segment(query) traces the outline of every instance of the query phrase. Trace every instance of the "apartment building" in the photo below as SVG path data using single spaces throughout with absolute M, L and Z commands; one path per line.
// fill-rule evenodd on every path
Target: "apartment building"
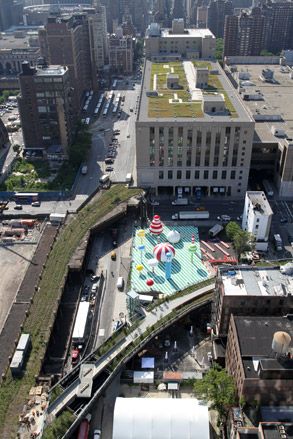
M 282 273 L 278 267 L 263 267 L 240 266 L 236 267 L 219 267 L 216 282 L 215 295 L 213 307 L 213 324 L 214 332 L 218 335 L 227 335 L 231 315 L 238 316 L 282 316 L 293 312 L 293 280 L 292 276 Z
M 291 315 L 276 317 L 267 316 L 265 317 L 238 316 L 232 315 L 229 327 L 226 352 L 226 368 L 228 372 L 235 380 L 238 397 L 243 397 L 248 404 L 256 401 L 261 405 L 292 405 L 293 401 L 293 358 L 292 360 L 293 348 L 292 340 L 293 334 L 293 320 Z
M 142 187 L 152 188 L 155 193 L 167 193 L 176 195 L 178 188 L 183 188 L 186 194 L 192 195 L 200 191 L 202 195 L 244 197 L 247 187 L 254 127 L 254 122 L 237 95 L 218 63 L 201 61 L 189 61 L 166 63 L 154 63 L 147 61 L 144 68 L 143 80 L 136 126 L 136 144 L 137 184 Z
M 73 98 L 69 71 L 68 67 L 57 65 L 46 66 L 45 64 L 36 68 L 31 67 L 28 62 L 24 62 L 22 66 L 22 72 L 19 76 L 20 94 L 18 98 L 18 103 L 25 145 L 25 149 L 33 149 L 42 151 L 45 156 L 50 147 L 54 147 L 59 151 L 60 155 L 66 155 L 68 147 L 72 142 L 74 134 L 76 118 L 76 113 L 72 104 Z
M 95 0 L 93 6 L 92 10 L 88 10 L 88 16 L 89 36 L 91 59 L 92 71 L 93 78 L 92 80 L 95 85 L 97 81 L 97 72 L 103 69 L 107 61 L 108 57 L 107 25 L 106 18 L 106 10 L 105 6 L 101 5 L 99 1 Z
M 41 52 L 42 56 L 52 65 L 63 65 L 68 67 L 70 77 L 71 85 L 74 89 L 75 104 L 76 110 L 78 113 L 83 93 L 86 89 L 92 89 L 92 72 L 89 37 L 88 18 L 86 12 L 69 16 L 55 16 L 49 17 L 48 21 L 45 27 L 39 31 L 39 37 Z
M 110 35 L 108 39 L 109 53 L 109 64 L 110 68 L 113 72 L 130 74 L 133 70 L 133 40 L 131 36 L 124 36 L 122 33 L 122 29 L 118 28 L 116 34 Z
M 233 14 L 233 6 L 231 0 L 213 0 L 209 2 L 208 11 L 208 27 L 215 36 L 217 38 L 223 38 L 224 34 L 225 17 Z
M 157 23 L 152 23 L 148 28 L 146 32 L 145 43 L 145 50 L 146 58 L 154 61 L 162 59 L 165 60 L 196 59 L 200 58 L 209 59 L 213 59 L 215 50 L 215 37 L 209 29 L 185 29 L 183 19 L 174 19 L 172 22 L 172 29 L 161 28 Z
M 245 201 L 242 222 L 242 229 L 250 233 L 254 236 L 255 240 L 256 249 L 266 251 L 268 247 L 268 243 L 271 224 L 273 212 L 269 203 L 263 191 L 247 191 L 245 197 Z

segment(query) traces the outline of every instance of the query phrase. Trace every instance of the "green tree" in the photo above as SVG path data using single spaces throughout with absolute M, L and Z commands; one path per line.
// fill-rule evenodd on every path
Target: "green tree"
M 222 61 L 223 59 L 223 55 L 224 43 L 222 38 L 217 38 L 216 41 L 215 56 L 217 60 Z
M 232 377 L 223 369 L 219 365 L 214 365 L 201 380 L 197 380 L 194 385 L 194 390 L 195 394 L 198 398 L 210 403 L 212 408 L 218 411 L 220 422 L 225 422 L 227 418 L 228 412 L 231 407 L 236 404 L 236 389 L 233 377 Z
M 235 235 L 233 239 L 233 244 L 238 257 L 239 258 L 243 252 L 252 250 L 253 244 L 253 236 L 249 233 L 245 231 L 241 230 L 240 231 L 240 232 Z
M 234 221 L 230 221 L 226 226 L 225 231 L 228 238 L 232 241 L 233 241 L 235 236 L 241 231 L 241 229 L 238 223 Z
M 275 55 L 271 52 L 265 49 L 264 49 L 260 52 L 260 56 L 273 56 Z
M 14 144 L 13 147 L 13 151 L 17 153 L 17 155 L 20 153 L 21 147 L 19 144 Z

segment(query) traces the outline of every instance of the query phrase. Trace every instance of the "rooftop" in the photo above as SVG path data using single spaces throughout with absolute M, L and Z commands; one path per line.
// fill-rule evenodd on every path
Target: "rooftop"
M 276 137 L 271 133 L 271 129 L 272 123 L 276 128 L 285 130 L 288 138 L 293 138 L 293 122 L 292 118 L 293 108 L 293 81 L 290 77 L 292 69 L 278 65 L 253 65 L 249 64 L 245 65 L 237 65 L 237 71 L 243 73 L 247 74 L 249 79 L 243 83 L 245 84 L 248 80 L 252 85 L 242 85 L 245 89 L 245 93 L 262 95 L 262 100 L 254 101 L 244 101 L 245 105 L 249 109 L 256 119 L 264 119 L 267 117 L 269 120 L 260 121 L 256 120 L 255 131 L 255 141 L 277 142 L 281 139 Z M 273 82 L 265 82 L 260 79 L 263 69 L 270 69 L 273 73 Z M 237 74 L 232 74 L 236 78 Z
M 1 33 L 0 44 L 0 51 L 6 50 L 19 49 L 26 49 L 33 48 L 35 49 L 39 45 L 35 43 L 38 41 L 38 33 L 36 32 L 32 32 L 25 34 L 24 35 L 24 32 L 22 37 L 18 36 L 17 37 L 13 34 L 9 33 L 5 34 Z
M 171 62 L 153 63 L 147 60 L 145 64 L 138 120 L 143 121 L 154 120 L 164 118 L 186 120 L 193 118 L 208 121 L 223 121 L 240 119 L 243 121 L 252 121 L 251 117 L 218 63 L 207 61 L 179 61 Z M 212 98 L 216 101 L 225 100 L 226 113 L 203 113 L 202 106 L 202 102 L 205 97 Z M 195 72 L 197 68 L 208 68 L 209 72 L 208 83 L 207 87 L 203 89 L 196 88 L 195 83 Z M 179 81 L 179 87 L 167 88 L 167 75 L 172 74 L 178 75 Z
M 57 65 L 56 66 L 52 65 L 48 66 L 50 67 L 38 69 L 36 71 L 36 75 L 39 76 L 61 76 L 65 74 L 69 68 Z
M 161 37 L 166 38 L 174 38 L 174 37 L 178 38 L 182 37 L 199 38 L 207 38 L 205 37 L 215 38 L 213 34 L 210 30 L 206 28 L 200 29 L 184 29 L 184 33 L 174 33 L 173 34 L 172 29 L 163 28 L 162 30 L 161 28 Z
M 249 199 L 253 206 L 254 212 L 255 214 L 266 215 L 268 216 L 273 214 L 273 212 L 269 203 L 263 191 L 249 191 L 246 193 Z
M 233 316 L 236 328 L 243 366 L 245 371 L 246 377 L 251 378 L 256 378 L 260 376 L 258 372 L 261 370 L 264 374 L 269 373 L 273 374 L 281 370 L 284 374 L 287 370 L 292 376 L 293 360 L 288 358 L 286 355 L 277 357 L 272 348 L 272 343 L 275 332 L 282 331 L 287 332 L 293 339 L 293 320 L 291 315 L 286 317 L 259 316 L 255 317 L 245 316 Z M 292 340 L 288 349 L 292 353 Z
M 221 267 L 219 271 L 221 275 L 224 287 L 224 294 L 234 296 L 278 296 L 282 297 L 293 294 L 293 278 L 292 276 L 281 273 L 279 268 L 275 267 L 269 268 L 271 267 L 254 267 L 241 266 L 234 268 Z
M 281 438 L 289 439 L 293 439 L 293 425 L 287 424 L 266 423 L 262 423 L 261 426 L 262 431 L 264 439 L 283 439 Z

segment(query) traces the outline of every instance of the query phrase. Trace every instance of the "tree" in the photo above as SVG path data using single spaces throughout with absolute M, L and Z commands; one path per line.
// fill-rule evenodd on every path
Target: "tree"
M 211 407 L 219 412 L 219 421 L 224 422 L 226 421 L 229 409 L 236 404 L 237 399 L 236 396 L 236 389 L 233 377 L 227 374 L 226 370 L 217 365 L 214 365 L 201 380 L 197 380 L 194 385 L 194 390 L 195 394 L 198 398 L 211 403 Z
M 233 244 L 237 254 L 238 258 L 240 257 L 242 253 L 246 251 L 250 251 L 252 249 L 253 239 L 254 239 L 252 235 L 246 231 L 240 230 L 240 232 L 235 235 L 233 239 Z
M 13 151 L 17 153 L 17 155 L 19 155 L 21 148 L 22 147 L 18 144 L 14 144 L 13 147 Z
M 223 59 L 224 42 L 222 38 L 217 38 L 216 41 L 215 56 L 217 60 L 222 61 Z
M 233 241 L 235 236 L 241 231 L 239 224 L 234 221 L 232 221 L 228 223 L 225 229 L 226 234 L 228 238 L 232 241 Z

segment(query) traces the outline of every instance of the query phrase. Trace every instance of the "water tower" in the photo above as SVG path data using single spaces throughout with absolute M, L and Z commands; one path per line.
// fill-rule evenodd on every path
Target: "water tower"
M 272 343 L 272 349 L 274 353 L 275 353 L 277 357 L 281 356 L 287 353 L 289 349 L 289 347 L 291 340 L 291 336 L 286 332 L 282 331 L 278 331 L 274 333 Z

